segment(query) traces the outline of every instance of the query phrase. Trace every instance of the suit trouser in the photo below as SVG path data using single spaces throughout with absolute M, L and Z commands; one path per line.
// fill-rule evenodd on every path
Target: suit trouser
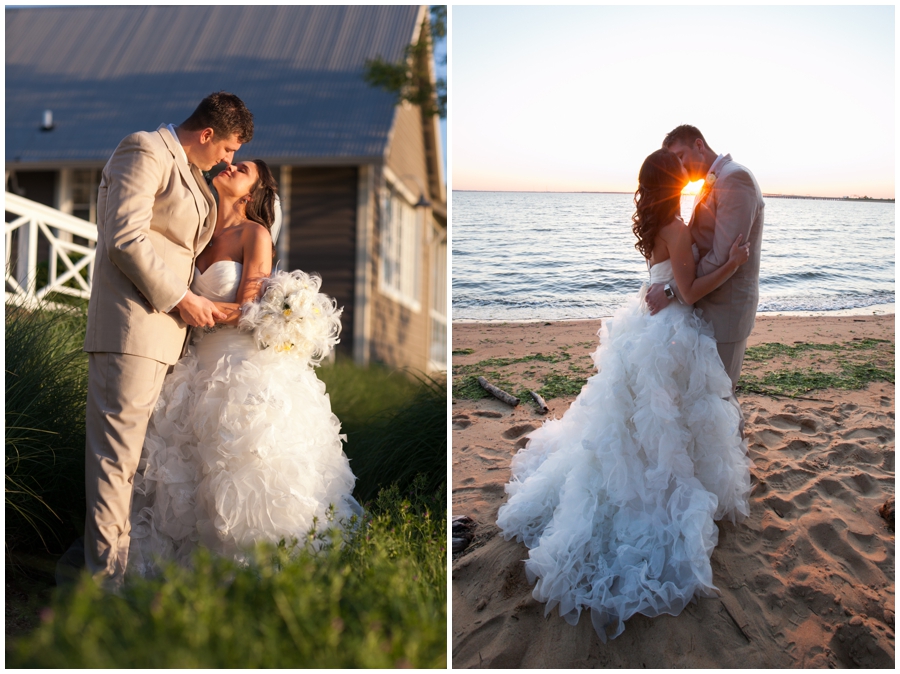
M 736 386 L 740 377 L 745 352 L 747 344 L 747 340 L 746 339 L 736 342 L 721 342 L 717 343 L 717 349 L 726 371 L 732 382 L 732 393 L 730 399 L 733 405 L 737 408 L 740 415 L 740 431 L 743 436 L 744 424 L 743 415 L 735 393 Z
M 86 489 L 85 560 L 87 569 L 98 581 L 111 588 L 119 587 L 123 581 L 130 541 L 130 516 L 134 476 L 138 467 L 147 427 L 169 366 L 156 360 L 127 354 L 98 352 L 89 354 L 89 372 L 86 417 Z

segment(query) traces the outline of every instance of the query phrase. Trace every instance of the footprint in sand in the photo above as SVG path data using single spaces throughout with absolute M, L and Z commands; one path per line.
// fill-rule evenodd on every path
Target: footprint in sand
M 493 411 L 476 411 L 473 415 L 486 418 L 502 418 L 503 414 L 501 412 Z
M 502 433 L 503 437 L 509 439 L 514 439 L 536 430 L 535 426 L 531 424 L 514 425 Z
M 883 648 L 877 635 L 877 627 L 873 627 L 874 621 L 866 620 L 859 616 L 853 616 L 848 622 L 838 625 L 832 638 L 829 643 L 830 648 L 840 662 L 844 667 L 894 669 L 894 664 L 893 652 L 889 653 Z
M 868 496 L 880 491 L 878 484 L 873 478 L 865 473 L 860 473 L 847 477 L 842 480 L 846 486 L 864 496 Z
M 880 575 L 876 567 L 850 544 L 845 536 L 847 526 L 845 522 L 838 517 L 830 521 L 825 521 L 814 524 L 809 528 L 809 536 L 826 558 L 830 558 L 845 562 L 852 571 L 856 578 L 864 584 L 874 583 Z
M 514 446 L 514 450 L 517 451 L 523 448 L 528 444 L 529 439 L 527 436 L 521 438 L 516 442 Z
M 882 426 L 877 427 L 857 428 L 852 430 L 842 435 L 843 439 L 876 439 L 881 442 L 885 442 L 889 439 L 893 440 L 894 436 L 894 431 Z
M 794 438 L 783 447 L 782 446 L 782 451 L 797 451 L 805 454 L 813 447 L 812 443 L 806 441 L 798 438 Z
M 772 416 L 768 423 L 778 429 L 786 431 L 799 431 L 809 435 L 818 433 L 822 429 L 820 424 L 816 419 L 794 415 L 780 414 Z
M 775 489 L 785 492 L 795 491 L 804 486 L 817 475 L 815 472 L 793 468 L 789 468 L 779 473 L 775 473 L 770 475 L 767 480 L 771 485 Z
M 783 519 L 793 511 L 794 507 L 792 503 L 784 500 L 778 496 L 773 494 L 762 500 L 778 517 Z
M 883 462 L 882 452 L 864 447 L 857 443 L 838 442 L 831 447 L 825 459 L 831 464 L 836 465 L 850 464 L 853 465 L 860 463 L 871 464 L 877 464 Z
M 453 430 L 462 430 L 470 426 L 472 422 L 468 416 L 464 414 L 461 414 L 452 416 L 452 426 Z

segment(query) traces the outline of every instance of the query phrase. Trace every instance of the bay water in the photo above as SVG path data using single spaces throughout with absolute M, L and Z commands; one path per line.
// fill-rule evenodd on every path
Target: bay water
M 608 317 L 650 277 L 644 260 L 636 249 L 631 220 L 634 207 L 632 194 L 598 193 L 453 192 L 452 199 L 452 320 L 517 321 Z M 895 204 L 766 197 L 761 263 L 759 311 L 831 311 L 894 303 Z M 681 204 L 685 222 L 689 219 L 694 197 L 684 196 Z

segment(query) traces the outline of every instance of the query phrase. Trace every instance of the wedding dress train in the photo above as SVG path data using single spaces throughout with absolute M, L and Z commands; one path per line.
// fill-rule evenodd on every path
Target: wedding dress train
M 622 633 L 625 620 L 637 612 L 651 617 L 664 613 L 677 615 L 695 595 L 710 596 L 714 590 L 710 558 L 719 534 L 714 521 L 726 517 L 736 520 L 749 515 L 750 461 L 738 430 L 740 413 L 728 399 L 732 386 L 718 355 L 711 329 L 691 308 L 675 302 L 654 317 L 644 308 L 643 291 L 601 326 L 601 345 L 592 356 L 598 369 L 561 419 L 552 420 L 530 434 L 528 444 L 513 457 L 508 501 L 499 509 L 498 524 L 507 540 L 515 538 L 530 547 L 525 566 L 535 599 L 547 603 L 547 614 L 558 604 L 561 617 L 576 625 L 582 609 L 590 609 L 594 627 L 603 641 Z M 651 267 L 651 283 L 674 281 L 670 260 Z
M 158 558 L 186 563 L 196 546 L 204 546 L 218 554 L 244 561 L 247 548 L 260 541 L 301 540 L 315 523 L 326 525 L 331 505 L 335 524 L 362 511 L 351 495 L 355 479 L 341 445 L 340 422 L 332 412 L 326 389 L 309 364 L 270 349 L 259 349 L 252 334 L 227 326 L 218 326 L 211 332 L 195 330 L 193 344 L 167 377 L 150 422 L 134 487 L 129 572 L 153 576 Z M 241 277 L 241 263 L 221 260 L 195 276 L 192 291 L 215 301 L 234 302 Z

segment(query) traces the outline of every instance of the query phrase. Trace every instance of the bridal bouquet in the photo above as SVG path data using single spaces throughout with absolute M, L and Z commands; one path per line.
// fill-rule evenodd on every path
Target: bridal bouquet
M 336 307 L 336 301 L 324 294 L 318 292 L 321 285 L 321 277 L 297 270 L 291 272 L 277 271 L 264 281 L 260 298 L 242 306 L 243 315 L 239 321 L 239 328 L 253 331 L 260 348 L 272 347 L 278 352 L 283 352 L 310 362 L 314 366 L 319 365 L 339 341 L 341 327 L 340 316 L 343 310 Z

